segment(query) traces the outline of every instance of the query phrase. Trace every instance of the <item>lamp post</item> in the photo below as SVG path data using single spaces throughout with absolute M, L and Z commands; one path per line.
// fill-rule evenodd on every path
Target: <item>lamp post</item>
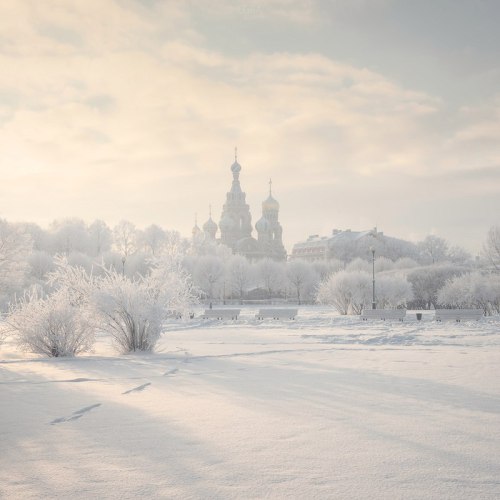
M 372 253 L 372 310 L 376 309 L 375 292 L 375 250 L 372 246 L 370 249 Z

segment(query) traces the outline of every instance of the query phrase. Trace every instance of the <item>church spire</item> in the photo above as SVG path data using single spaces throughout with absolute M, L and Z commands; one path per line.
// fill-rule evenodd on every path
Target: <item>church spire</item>
M 269 182 L 269 195 L 271 198 L 272 194 L 272 180 L 270 177 Z

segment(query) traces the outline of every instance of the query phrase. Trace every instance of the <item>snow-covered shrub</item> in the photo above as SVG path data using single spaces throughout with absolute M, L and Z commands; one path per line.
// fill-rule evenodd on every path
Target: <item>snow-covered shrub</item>
M 411 283 L 414 295 L 414 299 L 412 303 L 413 307 L 427 309 L 438 304 L 438 292 L 445 284 L 449 280 L 464 273 L 464 268 L 456 265 L 440 264 L 433 265 L 414 269 L 408 274 L 407 279 Z
M 483 275 L 479 273 L 471 273 L 456 277 L 446 283 L 440 290 L 438 294 L 438 302 L 444 306 L 460 308 L 482 308 L 486 314 L 498 313 L 500 308 L 500 276 L 496 275 Z
M 147 276 L 131 279 L 113 269 L 107 271 L 104 276 L 96 278 L 91 304 L 98 328 L 111 336 L 119 350 L 124 353 L 138 351 L 152 351 L 159 339 L 164 321 L 172 311 L 185 316 L 188 308 L 195 298 L 189 277 L 178 265 L 171 263 L 156 263 Z
M 339 271 L 343 270 L 345 266 L 344 262 L 334 258 L 327 260 L 313 261 L 312 266 L 318 276 L 319 280 L 322 281 L 326 280 L 329 276 Z
M 372 271 L 372 263 L 358 257 L 353 260 L 346 266 L 345 270 L 349 272 L 362 272 L 371 273 Z
M 387 271 L 394 269 L 394 262 L 391 260 L 385 257 L 380 257 L 375 260 L 375 272 L 377 273 Z
M 395 269 L 399 269 L 401 270 L 414 268 L 418 266 L 418 264 L 414 259 L 407 257 L 403 257 L 399 259 L 394 263 L 394 267 Z
M 51 357 L 72 356 L 91 350 L 94 340 L 94 325 L 84 309 L 74 302 L 68 290 L 63 288 L 45 297 L 35 291 L 29 293 L 12 305 L 6 322 L 17 335 L 20 346 L 26 350 Z
M 378 308 L 396 308 L 400 306 L 406 306 L 407 302 L 413 299 L 412 287 L 405 277 L 398 275 L 382 275 L 376 277 L 376 304 Z
M 371 290 L 372 282 L 369 274 L 361 271 L 340 271 L 321 283 L 318 290 L 317 300 L 321 303 L 326 304 L 333 305 L 341 315 L 345 315 L 349 313 L 356 314 L 360 314 L 364 306 L 371 302 Z

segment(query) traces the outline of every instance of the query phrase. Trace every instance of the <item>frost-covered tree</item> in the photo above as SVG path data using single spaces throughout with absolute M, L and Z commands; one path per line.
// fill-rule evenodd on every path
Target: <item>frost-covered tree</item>
M 180 255 L 186 255 L 191 245 L 189 239 L 183 238 L 179 232 L 175 230 L 165 230 L 165 240 L 162 249 L 162 253 L 167 256 L 172 257 Z
M 113 241 L 115 249 L 121 255 L 122 269 L 122 274 L 125 274 L 125 269 L 128 258 L 138 250 L 137 239 L 137 231 L 135 225 L 128 221 L 122 220 L 113 228 Z
M 228 272 L 229 284 L 233 293 L 236 294 L 242 304 L 244 295 L 252 283 L 253 281 L 253 276 L 250 264 L 246 258 L 239 255 L 233 255 L 228 262 Z
M 221 259 L 213 255 L 207 255 L 197 258 L 193 273 L 194 282 L 204 293 L 209 301 L 212 301 L 219 293 L 222 282 L 224 277 L 225 269 L 224 265 Z
M 91 258 L 88 254 L 74 251 L 70 253 L 67 257 L 68 264 L 71 266 L 83 268 L 87 273 L 91 273 L 93 266 L 93 262 Z
M 454 265 L 445 265 L 441 264 L 426 267 L 416 268 L 409 273 L 407 279 L 411 283 L 414 296 L 413 305 L 418 308 L 427 309 L 437 305 L 438 301 L 437 294 L 447 281 L 464 273 L 464 268 Z
M 346 266 L 345 270 L 349 272 L 355 271 L 359 271 L 369 273 L 373 272 L 372 271 L 372 263 L 358 257 L 353 260 Z
M 467 308 L 481 308 L 487 314 L 498 313 L 500 306 L 500 276 L 496 274 L 486 275 L 477 272 L 455 277 L 448 281 L 440 290 L 438 294 L 438 303 L 446 307 Z
M 70 291 L 63 287 L 48 296 L 43 296 L 35 291 L 28 293 L 12 305 L 6 321 L 17 336 L 19 345 L 25 350 L 50 357 L 73 356 L 90 350 L 94 342 L 94 324 L 86 310 L 72 300 Z
M 51 224 L 50 231 L 51 245 L 53 254 L 63 254 L 68 255 L 72 252 L 89 253 L 89 237 L 86 225 L 83 220 L 75 218 L 70 218 L 68 219 L 56 220 Z
M 161 254 L 163 248 L 167 240 L 167 236 L 164 230 L 156 224 L 152 224 L 146 228 L 140 234 L 139 240 L 144 250 L 154 256 Z
M 500 226 L 496 225 L 498 226 L 493 226 L 489 229 L 486 240 L 483 246 L 483 252 L 487 260 L 496 272 L 500 271 Z
M 377 257 L 375 261 L 375 272 L 378 273 L 391 270 L 394 269 L 394 262 L 391 260 L 385 257 Z
M 28 274 L 28 279 L 31 284 L 37 284 L 42 285 L 46 280 L 48 274 L 54 270 L 54 258 L 50 254 L 45 251 L 36 250 L 29 255 L 28 260 L 29 267 L 27 272 Z
M 23 226 L 8 223 L 6 220 L 0 219 L 0 308 L 5 310 L 12 295 L 22 289 L 28 268 L 28 264 L 27 260 L 32 248 L 32 241 L 29 235 L 24 230 Z
M 286 267 L 286 274 L 289 286 L 292 290 L 292 294 L 296 297 L 298 304 L 300 305 L 310 291 L 313 289 L 317 282 L 317 275 L 313 267 L 308 263 L 302 260 L 295 260 L 288 263 Z
M 101 220 L 97 219 L 88 227 L 89 249 L 89 253 L 91 257 L 98 257 L 110 250 L 113 237 L 112 232 L 108 225 Z
M 285 287 L 286 278 L 285 273 L 285 267 L 283 263 L 277 262 L 271 259 L 263 259 L 256 264 L 255 269 L 257 276 L 256 281 L 266 290 L 268 299 L 270 299 Z
M 456 245 L 452 245 L 449 249 L 447 254 L 448 258 L 452 263 L 460 265 L 465 265 L 471 262 L 472 258 L 471 254 L 461 247 Z
M 446 260 L 448 255 L 448 243 L 443 238 L 433 235 L 428 235 L 423 241 L 418 244 L 419 251 L 424 262 L 428 262 L 434 264 Z
M 350 313 L 355 314 L 360 314 L 365 305 L 371 302 L 372 279 L 370 275 L 362 271 L 341 271 L 332 275 L 325 281 L 320 284 L 317 297 L 318 302 L 334 306 L 340 314 L 345 315 Z
M 321 261 L 315 261 L 311 264 L 318 277 L 319 281 L 324 281 L 331 275 L 339 271 L 344 269 L 345 263 L 335 258 Z
M 418 263 L 413 259 L 408 257 L 403 257 L 394 262 L 394 269 L 403 270 L 411 269 L 417 267 L 418 267 Z
M 38 225 L 34 223 L 22 223 L 18 225 L 21 230 L 30 237 L 32 243 L 32 247 L 34 251 L 45 251 L 51 253 L 52 251 L 50 241 L 50 237 L 48 233 Z

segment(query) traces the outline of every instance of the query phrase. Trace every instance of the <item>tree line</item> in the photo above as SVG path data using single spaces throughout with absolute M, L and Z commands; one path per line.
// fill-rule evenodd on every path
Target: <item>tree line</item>
M 100 220 L 88 225 L 78 218 L 55 222 L 45 230 L 34 224 L 13 224 L 0 219 L 0 303 L 5 316 L 4 327 L 0 336 L 14 332 L 21 346 L 29 350 L 50 356 L 75 355 L 91 348 L 96 330 L 108 333 L 120 351 L 153 350 L 165 320 L 171 317 L 188 316 L 194 302 L 215 303 L 271 302 L 320 303 L 332 305 L 340 314 L 359 314 L 363 308 L 372 306 L 372 273 L 371 250 L 365 259 L 358 256 L 351 259 L 331 258 L 323 261 L 309 262 L 302 260 L 279 262 L 268 259 L 251 262 L 222 245 L 208 243 L 202 246 L 194 246 L 177 232 L 152 225 L 142 231 L 126 220 L 111 228 Z M 500 313 L 500 226 L 493 226 L 487 234 L 481 258 L 474 259 L 435 236 L 430 236 L 416 246 L 419 252 L 393 259 L 379 255 L 374 261 L 377 307 L 384 308 L 480 307 L 488 314 Z

